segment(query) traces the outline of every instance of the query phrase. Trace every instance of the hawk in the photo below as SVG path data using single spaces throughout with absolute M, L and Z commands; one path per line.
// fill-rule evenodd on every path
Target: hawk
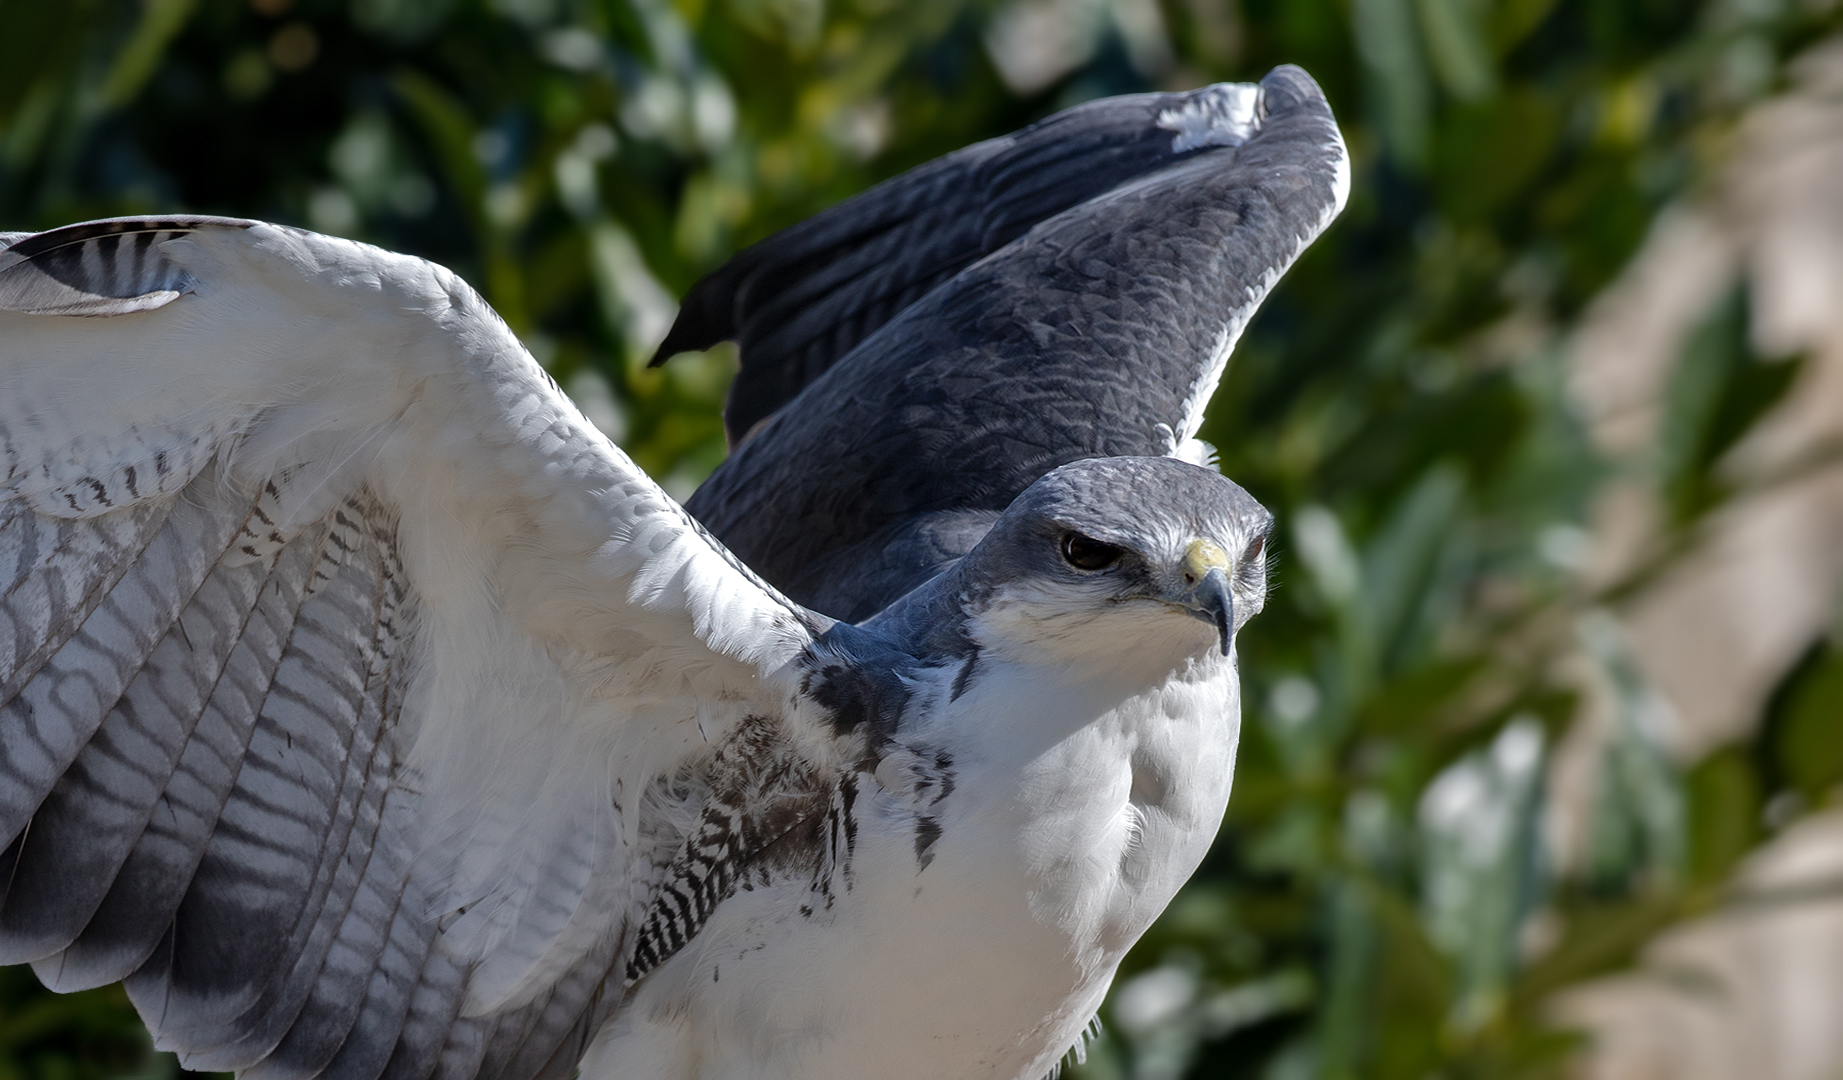
M 1348 161 L 1323 95 L 1301 70 L 1281 67 L 1260 83 L 1096 101 L 917 169 L 742 253 L 691 292 L 663 352 L 736 338 L 743 361 L 726 416 L 736 452 L 682 508 L 583 417 L 476 292 L 441 266 L 261 221 L 198 217 L 116 219 L 0 238 L 0 952 L 61 992 L 122 981 L 157 1042 L 191 1067 L 265 1078 L 613 1078 L 1041 1078 L 1083 1034 L 1121 959 L 1204 856 L 1228 798 L 1239 720 L 1235 635 L 1265 597 L 1267 511 L 1211 467 L 1196 432 L 1237 336 L 1270 286 L 1343 204 Z

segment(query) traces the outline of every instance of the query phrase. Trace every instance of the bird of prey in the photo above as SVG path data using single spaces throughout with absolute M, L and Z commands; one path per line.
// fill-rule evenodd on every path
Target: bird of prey
M 57 991 L 121 981 L 158 1042 L 191 1068 L 341 1080 L 875 1078 L 1040 1079 L 1082 1036 L 1123 956 L 1204 856 L 1227 800 L 1239 722 L 1235 632 L 1263 603 L 1268 512 L 1204 461 L 1195 433 L 1238 334 L 1267 289 L 1343 204 L 1347 159 L 1325 99 L 1304 72 L 1282 67 L 1260 83 L 1096 101 L 927 165 L 742 253 L 689 296 L 666 350 L 734 337 L 743 359 L 727 418 L 737 449 L 686 512 L 584 419 L 471 287 L 428 262 L 283 226 L 207 217 L 116 219 L 0 239 L 0 963 L 27 963 Z

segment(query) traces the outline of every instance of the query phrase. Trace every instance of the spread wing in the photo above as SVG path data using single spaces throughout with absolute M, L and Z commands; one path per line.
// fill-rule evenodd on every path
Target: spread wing
M 1210 146 L 1236 146 L 1258 129 L 1259 93 L 1251 85 L 1222 85 L 1194 93 L 1156 93 L 1098 99 L 1061 112 L 1022 131 L 961 149 L 863 193 L 741 252 L 691 288 L 653 362 L 660 364 L 675 353 L 733 339 L 741 345 L 743 367 L 732 386 L 725 419 L 732 443 L 740 443 L 747 433 L 897 313 L 978 259 L 999 250 L 1040 222 L 1124 183 L 1167 167 L 1176 156 Z
M 1191 444 L 1238 336 L 1278 277 L 1339 212 L 1348 189 L 1348 158 L 1332 114 L 1317 85 L 1299 68 L 1282 66 L 1259 83 L 1112 99 L 1069 110 L 1015 136 L 976 146 L 889 182 L 750 249 L 694 289 L 667 348 L 733 335 L 741 342 L 742 366 L 731 403 L 731 431 L 768 415 L 687 506 L 747 563 L 802 603 L 854 622 L 870 615 L 972 547 L 996 513 L 1035 479 L 1063 463 L 1093 456 L 1207 453 Z
M 0 256 L 0 837 L 0 962 L 31 962 L 45 983 L 63 991 L 122 980 L 159 1041 L 196 1069 L 245 1069 L 244 1076 L 429 1078 L 566 1076 L 622 989 L 622 962 L 647 914 L 661 859 L 635 822 L 650 784 L 715 746 L 743 717 L 785 716 L 794 693 L 788 668 L 822 624 L 756 580 L 576 411 L 475 293 L 440 267 L 348 242 L 254 222 L 194 218 L 91 223 L 11 240 Z
M 1180 106 L 1183 95 L 1153 94 L 1103 99 L 1060 113 L 1022 132 L 964 148 L 871 189 L 736 255 L 693 287 L 653 362 L 732 338 L 742 346 L 743 366 L 732 386 L 724 416 L 732 445 L 889 319 L 974 261 L 1006 245 L 1040 221 L 1170 161 L 1172 134 L 1146 122 L 1149 114 Z

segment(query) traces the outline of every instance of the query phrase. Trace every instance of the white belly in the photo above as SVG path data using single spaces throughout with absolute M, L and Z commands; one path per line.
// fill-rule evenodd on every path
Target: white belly
M 789 878 L 727 898 L 688 947 L 647 978 L 599 1036 L 583 1068 L 584 1080 L 1040 1080 L 1076 1040 L 1100 1003 L 1120 960 L 1201 861 L 1217 829 L 1228 794 L 1239 726 L 1232 662 L 1212 652 L 1158 690 L 1128 699 L 1054 686 L 1015 671 L 992 671 L 930 731 L 903 732 L 903 741 L 953 746 L 954 790 L 934 806 L 941 831 L 920 866 L 912 809 L 861 775 L 857 839 L 848 883 L 834 882 L 830 910 L 805 880 Z

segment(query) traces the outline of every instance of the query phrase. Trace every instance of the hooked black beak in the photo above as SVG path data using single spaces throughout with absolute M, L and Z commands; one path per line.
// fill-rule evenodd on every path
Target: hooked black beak
M 1199 538 L 1191 541 L 1182 562 L 1183 580 L 1188 589 L 1174 598 L 1176 603 L 1194 616 L 1212 625 L 1218 632 L 1222 654 L 1227 657 L 1235 624 L 1233 596 L 1227 575 L 1230 564 L 1228 556 L 1218 545 L 1206 539 Z
M 1223 656 L 1229 655 L 1234 623 L 1234 600 L 1225 572 L 1218 567 L 1208 571 L 1184 600 L 1183 606 L 1195 617 L 1209 623 L 1217 629 Z

